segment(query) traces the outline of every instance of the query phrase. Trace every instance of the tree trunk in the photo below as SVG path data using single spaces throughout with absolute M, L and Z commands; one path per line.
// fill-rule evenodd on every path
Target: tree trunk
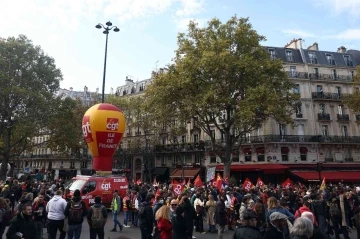
M 229 179 L 230 177 L 230 171 L 231 161 L 232 160 L 228 159 L 224 162 L 224 168 L 223 177 L 224 179 L 227 175 Z

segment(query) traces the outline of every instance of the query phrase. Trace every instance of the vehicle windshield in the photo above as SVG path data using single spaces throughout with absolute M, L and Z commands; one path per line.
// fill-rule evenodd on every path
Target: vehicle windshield
M 69 190 L 72 191 L 76 191 L 74 190 L 78 189 L 80 190 L 84 185 L 84 184 L 88 181 L 80 179 L 77 179 L 73 181 L 70 185 Z

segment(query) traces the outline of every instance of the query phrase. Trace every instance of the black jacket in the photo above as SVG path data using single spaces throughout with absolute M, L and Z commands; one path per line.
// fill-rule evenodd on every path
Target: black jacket
M 87 215 L 86 206 L 84 202 L 83 201 L 82 202 L 80 197 L 75 197 L 77 198 L 73 198 L 70 202 L 68 202 L 64 212 L 64 214 L 68 219 L 68 223 L 69 225 L 82 224 L 83 222 L 83 217 Z M 71 218 L 69 218 L 69 211 L 73 202 L 81 202 L 82 206 L 82 218 L 81 222 L 77 222 L 71 221 Z
M 194 222 L 195 217 L 196 219 L 196 212 L 194 208 L 190 203 L 191 202 L 188 202 L 183 205 L 184 211 L 185 216 L 184 217 L 186 221 L 187 229 L 188 230 L 193 230 Z
M 216 205 L 215 212 L 215 223 L 220 225 L 222 226 L 226 225 L 227 221 L 226 214 L 225 204 L 224 201 L 220 200 L 219 199 Z
M 172 222 L 173 228 L 172 235 L 172 239 L 188 239 L 186 220 L 185 217 L 181 216 L 174 215 Z
M 149 202 L 144 201 L 146 202 L 144 202 L 140 204 L 138 212 L 139 222 L 140 227 L 147 228 L 147 227 L 151 227 L 152 228 L 154 224 L 154 219 L 153 212 L 152 208 L 149 203 Z
M 264 237 L 262 233 L 260 232 L 258 228 L 246 225 L 242 225 L 235 233 L 234 235 L 234 239 L 263 239 Z
M 36 233 L 35 224 L 31 217 L 32 216 L 24 217 L 24 216 L 22 212 L 21 211 L 11 222 L 9 228 L 6 235 L 8 239 L 19 239 L 21 238 L 16 235 L 17 231 L 23 234 L 22 238 L 27 239 L 36 239 Z
M 280 231 L 271 224 L 270 224 L 265 233 L 264 238 L 265 239 L 288 239 L 291 238 L 287 235 L 285 236 L 283 232 Z

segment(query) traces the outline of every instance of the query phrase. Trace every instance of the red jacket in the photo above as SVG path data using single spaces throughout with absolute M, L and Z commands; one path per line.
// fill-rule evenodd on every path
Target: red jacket
M 295 216 L 295 219 L 302 216 L 300 215 L 304 212 L 308 212 L 312 213 L 314 220 L 314 225 L 318 225 L 314 214 L 308 207 L 304 206 L 303 206 L 299 208 L 296 212 L 294 216 Z
M 169 220 L 161 218 L 158 221 L 157 226 L 160 233 L 160 238 L 163 239 L 171 239 L 172 237 L 172 225 Z

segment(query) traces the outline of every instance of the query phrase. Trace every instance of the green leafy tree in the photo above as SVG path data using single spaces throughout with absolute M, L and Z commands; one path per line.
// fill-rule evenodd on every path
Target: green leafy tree
M 166 70 L 154 73 L 153 82 L 146 90 L 146 102 L 159 119 L 165 121 L 176 118 L 183 123 L 191 119 L 197 126 L 210 137 L 210 148 L 221 160 L 224 164 L 224 175 L 229 175 L 232 160 L 231 153 L 235 151 L 239 152 L 239 148 L 245 140 L 246 134 L 259 128 L 265 120 L 273 118 L 279 122 L 287 124 L 292 123 L 291 115 L 298 97 L 290 91 L 294 86 L 283 70 L 283 63 L 279 60 L 271 60 L 267 52 L 259 43 L 266 40 L 264 36 L 259 35 L 252 27 L 247 18 L 238 18 L 234 16 L 224 24 L 217 19 L 212 19 L 205 28 L 201 28 L 195 22 L 190 22 L 187 33 L 179 33 L 178 38 L 178 47 L 173 62 L 167 66 Z M 222 141 L 217 140 L 213 133 L 215 128 L 224 136 Z
M 68 97 L 63 100 L 60 96 L 57 100 L 56 108 L 54 110 L 54 115 L 50 118 L 49 123 L 47 130 L 50 137 L 49 141 L 47 143 L 49 148 L 54 151 L 60 156 L 66 156 L 64 157 L 75 156 L 79 156 L 82 150 L 86 148 L 86 143 L 83 138 L 82 129 L 82 119 L 88 107 L 82 104 L 82 102 L 78 99 L 74 100 Z
M 59 83 L 62 79 L 61 71 L 56 67 L 54 59 L 49 56 L 38 46 L 34 46 L 31 40 L 22 35 L 16 38 L 12 37 L 5 39 L 0 39 L 0 84 L 1 88 L 0 95 L 0 151 L 2 166 L 0 172 L 1 177 L 4 178 L 6 174 L 6 166 L 10 158 L 20 155 L 29 143 L 32 137 L 38 133 L 40 129 L 47 125 L 48 121 L 52 114 L 52 107 L 55 102 L 53 96 L 59 88 Z
M 346 105 L 356 113 L 360 113 L 360 91 L 358 90 L 354 90 L 352 94 L 347 97 L 345 97 L 344 102 Z M 356 69 L 356 73 L 354 77 L 354 87 L 358 87 L 360 82 L 360 67 L 359 65 Z

